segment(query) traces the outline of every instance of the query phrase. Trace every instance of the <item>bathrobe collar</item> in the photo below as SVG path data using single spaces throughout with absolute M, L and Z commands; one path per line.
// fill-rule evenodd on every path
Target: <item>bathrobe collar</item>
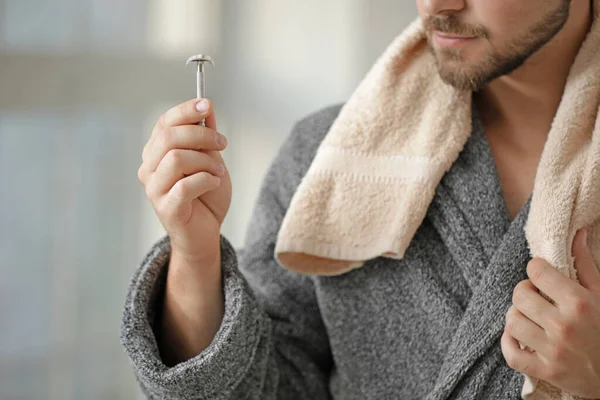
M 504 326 L 506 313 L 511 304 L 512 292 L 518 282 L 527 278 L 526 265 L 531 258 L 524 231 L 531 201 L 531 195 L 512 222 L 509 217 L 498 174 L 489 144 L 483 133 L 482 125 L 477 110 L 473 107 L 473 125 L 472 134 L 458 158 L 439 184 L 427 215 L 452 255 L 472 291 L 472 296 L 446 355 L 438 380 L 429 398 L 447 398 L 462 379 L 474 379 L 470 369 L 483 357 L 496 357 L 498 362 L 505 362 L 498 354 L 499 342 Z

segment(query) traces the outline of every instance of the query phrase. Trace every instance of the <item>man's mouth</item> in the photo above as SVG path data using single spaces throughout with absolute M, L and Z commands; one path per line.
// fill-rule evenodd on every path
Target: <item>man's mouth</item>
M 432 36 L 433 42 L 437 45 L 443 47 L 458 47 L 468 43 L 478 38 L 477 37 L 469 36 L 463 36 L 446 33 L 441 32 L 437 31 L 433 31 Z

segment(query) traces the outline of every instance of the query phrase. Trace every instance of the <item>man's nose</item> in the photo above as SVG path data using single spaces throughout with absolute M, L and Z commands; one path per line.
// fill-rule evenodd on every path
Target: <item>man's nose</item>
M 423 4 L 423 8 L 425 12 L 429 15 L 433 16 L 442 14 L 447 13 L 452 13 L 460 11 L 466 7 L 465 0 L 422 0 Z

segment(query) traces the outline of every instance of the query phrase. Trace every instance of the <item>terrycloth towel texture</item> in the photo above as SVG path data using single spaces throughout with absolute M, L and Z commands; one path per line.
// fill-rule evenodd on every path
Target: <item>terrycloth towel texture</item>
M 437 72 L 433 56 L 429 51 L 421 20 L 417 18 L 385 51 L 345 105 L 320 146 L 313 162 L 294 195 L 279 232 L 274 256 L 282 266 L 297 272 L 322 275 L 338 275 L 362 266 L 365 261 L 380 256 L 401 259 L 423 219 L 439 182 L 459 155 L 471 132 L 471 92 L 458 90 L 444 83 Z M 552 125 L 537 169 L 531 205 L 525 230 L 532 257 L 542 257 L 571 279 L 577 279 L 571 247 L 575 232 L 582 227 L 590 228 L 589 239 L 596 262 L 600 260 L 600 82 L 600 59 L 597 54 L 600 43 L 600 27 L 598 23 L 600 0 L 593 0 L 594 23 L 571 68 L 561 102 Z M 522 393 L 523 399 L 577 399 L 544 382 L 526 377 Z

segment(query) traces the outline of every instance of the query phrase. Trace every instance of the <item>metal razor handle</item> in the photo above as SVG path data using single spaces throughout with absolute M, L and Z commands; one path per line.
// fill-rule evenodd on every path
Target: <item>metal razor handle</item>
M 205 98 L 205 74 L 204 63 L 208 62 L 214 66 L 214 63 L 211 57 L 206 55 L 200 54 L 190 56 L 186 62 L 186 66 L 193 61 L 197 62 L 197 98 Z M 203 120 L 197 124 L 205 127 L 205 121 Z

